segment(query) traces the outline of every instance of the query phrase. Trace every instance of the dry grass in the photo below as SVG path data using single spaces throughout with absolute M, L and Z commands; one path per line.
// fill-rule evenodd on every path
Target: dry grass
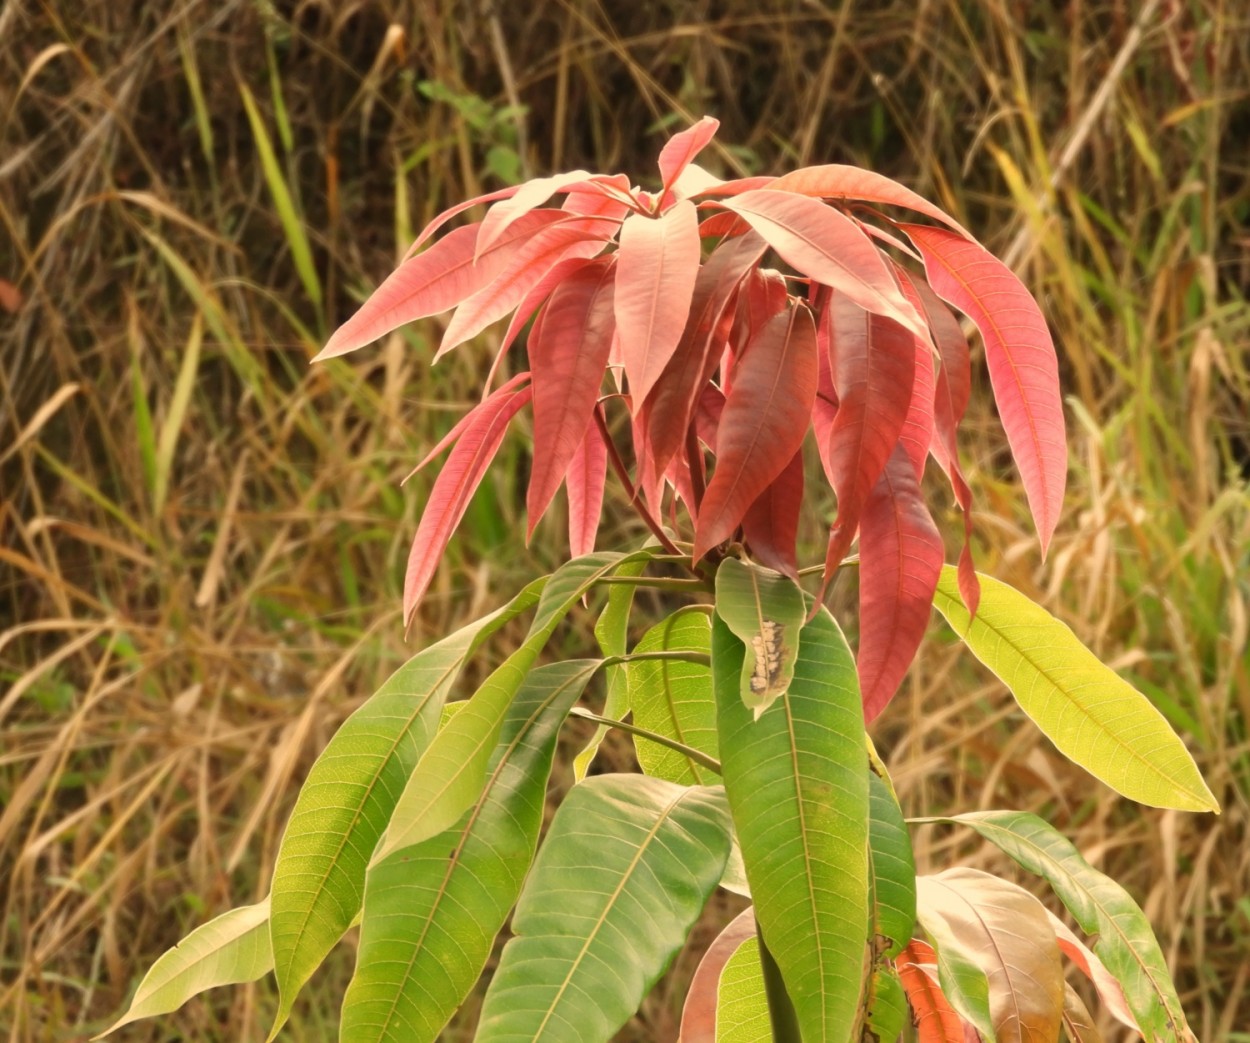
M 335 726 L 403 655 L 396 583 L 426 478 L 401 493 L 396 482 L 474 393 L 488 345 L 468 348 L 429 375 L 421 332 L 408 331 L 350 361 L 309 370 L 306 360 L 435 209 L 514 174 L 574 167 L 649 171 L 663 128 L 709 111 L 723 120 L 715 163 L 729 173 L 852 160 L 897 176 L 943 203 L 1013 261 L 1042 298 L 1060 341 L 1071 404 L 1073 479 L 1068 513 L 1047 566 L 1040 566 L 994 419 L 983 412 L 969 424 L 968 460 L 981 503 L 982 567 L 1036 593 L 1149 693 L 1189 739 L 1226 811 L 1216 819 L 1144 811 L 1110 796 L 1060 759 L 968 661 L 934 640 L 880 734 L 913 812 L 1010 805 L 1043 812 L 1143 900 L 1173 961 L 1196 1030 L 1205 1041 L 1250 1040 L 1250 738 L 1250 374 L 1246 213 L 1250 210 L 1250 15 L 1233 0 L 1169 0 L 1141 5 L 1080 0 L 1064 5 L 955 0 L 875 5 L 548 2 L 494 7 L 435 0 L 136 2 L 12 0 L 0 10 L 0 869 L 3 891 L 0 1023 L 10 1041 L 79 1039 L 108 1022 L 153 957 L 212 912 L 261 897 L 297 783 Z M 421 617 L 416 641 L 497 603 L 522 577 L 548 570 L 560 556 L 558 518 L 546 522 L 528 557 L 512 549 L 525 456 L 515 440 L 476 504 Z M 264 986 L 222 992 L 125 1038 L 259 1039 L 273 998 Z M 352 953 L 341 951 L 300 1004 L 290 1039 L 331 1040 Z M 685 963 L 622 1039 L 672 1039 Z M 964 836 L 923 833 L 921 860 L 1002 864 Z

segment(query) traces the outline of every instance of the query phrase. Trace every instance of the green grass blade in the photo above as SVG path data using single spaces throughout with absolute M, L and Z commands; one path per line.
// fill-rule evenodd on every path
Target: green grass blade
M 203 336 L 203 313 L 197 312 L 194 317 L 176 380 L 173 394 L 156 446 L 153 496 L 155 513 L 159 516 L 164 506 L 179 435 L 183 427 L 198 374 Z
M 233 909 L 200 926 L 158 959 L 142 980 L 125 1014 L 95 1039 L 101 1038 L 136 1020 L 174 1011 L 194 995 L 217 986 L 255 981 L 272 969 L 273 961 L 269 938 L 270 902 L 267 898 L 258 904 Z
M 370 1043 L 389 1039 L 415 1043 L 434 1040 L 476 983 L 498 933 L 517 898 L 536 847 L 543 816 L 544 798 L 560 724 L 599 666 L 599 660 L 575 660 L 540 667 L 531 673 L 510 707 L 483 794 L 458 825 L 424 843 L 397 851 L 368 871 L 357 969 L 345 996 L 340 1039 L 347 1043 Z
M 255 101 L 246 84 L 240 82 L 239 87 L 265 178 L 298 275 L 309 299 L 319 310 L 323 299 L 321 286 L 307 235 Z
M 933 603 L 977 657 L 1009 687 L 1023 710 L 1064 755 L 1121 794 L 1146 805 L 1192 811 L 1219 811 L 1218 805 L 1181 740 L 1150 701 L 1094 656 L 1064 624 L 1010 586 L 986 576 L 980 576 L 982 597 L 976 618 L 971 621 L 958 593 L 956 568 L 944 566 Z
M 600 775 L 573 788 L 556 815 L 526 883 L 512 925 L 516 936 L 506 945 L 484 1003 L 476 1043 L 523 1039 L 537 1043 L 597 1043 L 609 1040 L 635 1010 L 682 944 L 721 876 L 729 851 L 731 825 L 721 788 L 687 787 L 640 775 Z
M 444 702 L 463 665 L 492 632 L 537 603 L 545 580 L 533 582 L 506 606 L 429 647 L 407 662 L 341 726 L 318 758 L 302 788 L 281 843 L 272 886 L 272 941 L 280 997 L 271 1038 L 286 1020 L 297 993 L 345 931 L 362 906 L 367 863 L 390 818 L 402 788 L 439 726 Z
M 787 689 L 794 674 L 796 660 L 799 654 L 800 634 L 807 612 L 803 591 L 792 580 L 771 570 L 733 558 L 726 558 L 716 572 L 716 610 L 728 627 L 742 642 L 747 651 L 742 668 L 740 691 L 743 703 L 754 711 L 756 718 Z
M 761 930 L 785 980 L 808 1043 L 842 1043 L 849 1039 L 863 1002 L 865 955 L 870 930 L 868 761 L 861 703 L 854 661 L 842 632 L 824 608 L 802 630 L 793 680 L 785 693 L 757 719 L 740 697 L 740 678 L 745 649 L 718 614 L 713 621 L 712 656 L 723 774 Z
M 583 556 L 561 567 L 547 582 L 526 641 L 485 680 L 464 707 L 438 734 L 412 773 L 394 809 L 393 820 L 373 857 L 375 864 L 395 851 L 433 837 L 454 825 L 480 795 L 491 756 L 497 742 L 510 704 L 558 624 L 602 577 L 613 572 L 625 557 L 621 554 L 605 553 Z
M 628 688 L 634 723 L 639 727 L 664 736 L 716 759 L 718 755 L 715 703 L 712 692 L 710 667 L 693 663 L 660 660 L 635 662 L 629 665 Z M 679 610 L 649 630 L 635 647 L 634 652 L 683 651 L 708 653 L 710 644 L 710 620 L 701 607 Z M 635 735 L 635 747 L 640 767 L 648 774 L 682 784 L 717 784 L 720 779 L 705 765 L 670 748 Z
M 925 821 L 948 821 L 971 827 L 1027 870 L 1045 878 L 1085 933 L 1097 936 L 1093 949 L 1124 989 L 1125 998 L 1148 1043 L 1190 1043 L 1194 1041 L 1160 947 L 1145 914 L 1121 885 L 1089 865 L 1072 843 L 1039 817 L 1025 812 L 989 811 Z

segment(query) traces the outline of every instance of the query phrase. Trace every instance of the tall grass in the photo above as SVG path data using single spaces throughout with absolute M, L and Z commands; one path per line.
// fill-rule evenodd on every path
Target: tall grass
M 712 165 L 728 175 L 836 160 L 874 166 L 935 198 L 1007 256 L 1041 297 L 1063 353 L 1073 454 L 1072 498 L 1049 562 L 1041 566 L 1000 432 L 979 395 L 967 462 L 980 500 L 980 562 L 1044 599 L 1148 693 L 1190 741 L 1226 811 L 1218 820 L 1136 809 L 1093 786 L 1021 722 L 998 686 L 936 640 L 882 725 L 880 741 L 912 811 L 1015 805 L 1046 814 L 1144 901 L 1171 956 L 1202 1040 L 1250 1040 L 1250 735 L 1250 312 L 1245 304 L 1250 116 L 1250 11 L 1230 0 L 1031 4 L 994 0 L 839 5 L 740 2 L 465 4 L 442 0 L 361 0 L 350 4 L 185 0 L 167 6 L 85 0 L 12 0 L 0 10 L 0 378 L 0 1023 L 10 1041 L 80 1039 L 107 1022 L 153 957 L 213 911 L 260 898 L 299 780 L 335 726 L 403 656 L 397 582 L 428 476 L 397 482 L 476 394 L 491 349 L 488 335 L 430 371 L 423 333 L 405 330 L 357 357 L 310 369 L 306 361 L 441 206 L 514 177 L 579 166 L 647 175 L 665 131 L 707 111 L 723 121 Z M 490 605 L 561 554 L 559 518 L 545 520 L 527 557 L 513 550 L 526 457 L 517 438 L 481 492 L 421 614 L 415 643 Z M 207 997 L 168 1020 L 185 1039 L 259 1040 L 273 996 L 262 986 Z M 352 968 L 349 944 L 301 1003 L 290 1039 L 334 1039 L 334 996 Z M 680 965 L 621 1038 L 672 1040 L 686 965 Z M 921 863 L 995 860 L 965 835 L 921 832 Z M 169 1038 L 168 1031 L 138 1025 L 127 1039 Z

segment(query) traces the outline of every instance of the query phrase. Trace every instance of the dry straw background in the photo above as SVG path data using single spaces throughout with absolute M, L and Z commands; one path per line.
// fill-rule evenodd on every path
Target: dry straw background
M 666 131 L 708 112 L 723 122 L 709 166 L 727 175 L 839 160 L 872 166 L 935 198 L 1009 260 L 1041 298 L 1064 359 L 1072 456 L 1071 498 L 1049 562 L 1042 566 L 986 395 L 967 426 L 966 460 L 980 500 L 980 566 L 1037 596 L 1153 698 L 1189 741 L 1225 811 L 1215 819 L 1131 807 L 1065 763 L 935 623 L 931 643 L 876 733 L 911 814 L 1001 806 L 1036 810 L 1071 834 L 1091 861 L 1122 879 L 1153 918 L 1201 1040 L 1250 1041 L 1250 652 L 1250 308 L 1250 9 L 1240 0 L 844 0 L 540 0 L 512 5 L 479 0 L 7 0 L 0 10 L 0 1040 L 81 1040 L 110 1021 L 153 959 L 198 921 L 261 895 L 299 782 L 333 729 L 411 649 L 560 561 L 561 521 L 554 511 L 527 552 L 515 546 L 526 458 L 521 437 L 509 440 L 405 646 L 397 613 L 401 566 L 429 478 L 397 482 L 477 392 L 491 337 L 429 370 L 431 328 L 404 331 L 348 360 L 310 369 L 306 362 L 438 208 L 508 179 L 580 166 L 647 176 Z M 275 997 L 265 984 L 210 994 L 161 1023 L 126 1029 L 125 1040 L 261 1040 Z M 353 956 L 349 939 L 302 998 L 287 1039 L 331 1041 Z M 671 1041 L 693 958 L 681 958 L 620 1039 Z M 927 828 L 916 833 L 921 863 L 1007 867 L 966 835 Z M 732 908 L 713 908 L 695 939 L 706 941 Z M 621 519 L 605 539 L 634 539 L 636 526 Z M 613 744 L 608 766 L 628 766 L 629 746 Z M 468 1039 L 472 1010 L 446 1036 Z

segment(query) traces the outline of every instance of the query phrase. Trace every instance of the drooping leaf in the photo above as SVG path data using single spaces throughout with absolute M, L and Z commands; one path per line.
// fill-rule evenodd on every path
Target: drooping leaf
M 1103 1037 L 1089 1011 L 1073 987 L 1065 982 L 1063 1019 L 1062 1024 L 1069 1043 L 1103 1043 Z
M 641 660 L 628 665 L 629 704 L 635 725 L 717 758 L 716 714 L 709 666 L 676 660 Z M 635 654 L 651 652 L 710 652 L 710 623 L 706 612 L 696 605 L 675 612 L 649 630 L 633 649 Z M 639 763 L 645 773 L 684 785 L 717 783 L 719 779 L 707 767 L 667 747 L 635 735 L 635 747 Z
M 697 561 L 713 547 L 732 536 L 746 512 L 764 490 L 781 474 L 801 445 L 807 429 L 818 382 L 815 330 L 811 314 L 805 306 L 798 305 L 766 322 L 741 358 L 718 425 L 717 466 L 703 499 L 696 528 L 693 557 Z
M 421 460 L 405 478 L 404 483 L 421 471 L 457 441 L 467 428 L 478 422 L 481 414 L 496 407 L 490 400 L 495 396 L 503 396 L 531 382 L 531 374 L 526 371 L 515 375 L 494 391 L 488 394 L 455 423 L 452 427 Z
M 908 944 L 914 932 L 916 916 L 916 871 L 910 839 L 900 807 L 885 782 L 874 773 L 870 772 L 869 783 L 869 849 L 873 880 L 873 951 L 884 957 L 894 957 Z
M 632 610 L 635 588 L 632 584 L 614 584 L 609 586 L 606 603 L 595 624 L 594 631 L 596 641 L 604 657 L 622 656 L 627 651 L 629 618 Z M 624 663 L 606 666 L 606 693 L 601 716 L 616 720 L 622 719 L 629 711 L 628 672 L 630 667 Z M 578 783 L 584 779 L 607 731 L 607 725 L 598 725 L 584 748 L 574 759 L 574 778 Z M 646 557 L 625 559 L 613 575 L 624 578 L 640 576 L 646 565 Z
M 546 584 L 545 577 L 529 585 L 508 604 L 423 650 L 398 669 L 337 731 L 314 764 L 300 792 L 280 846 L 271 889 L 271 935 L 280 1000 L 273 1031 L 283 1024 L 299 991 L 347 929 L 362 905 L 367 862 L 408 778 L 439 726 L 442 707 L 464 664 L 492 633 L 536 604 Z
M 972 621 L 959 598 L 955 570 L 945 566 L 933 602 L 972 651 L 1010 689 L 1021 707 L 1063 754 L 1121 794 L 1146 805 L 1194 811 L 1218 811 L 1218 805 L 1184 745 L 1152 703 L 1090 652 L 1067 626 L 1012 587 L 984 575 L 980 576 L 981 598 L 977 617 Z
M 721 978 L 726 965 L 737 950 L 747 939 L 755 937 L 754 910 L 748 907 L 724 928 L 704 953 L 690 985 L 683 1008 L 679 1037 L 679 1043 L 716 1043 L 717 1036 Z
M 936 374 L 932 344 L 928 338 L 914 337 L 915 359 L 913 387 L 907 414 L 898 440 L 911 462 L 917 481 L 923 480 L 926 462 L 936 436 Z M 924 315 L 921 299 L 907 279 L 900 277 L 900 285 L 905 295 L 919 314 Z
M 1036 898 L 1016 885 L 986 873 L 966 868 L 952 868 L 932 876 L 917 877 L 918 917 L 937 946 L 940 978 L 945 993 L 963 1016 L 974 1024 L 988 1043 L 1049 1043 L 1058 1037 L 1063 1007 L 1063 971 L 1057 943 L 1044 908 Z M 979 1003 L 971 1009 L 961 1008 L 958 991 L 948 987 L 947 967 L 956 961 L 982 972 L 988 985 L 989 1026 L 983 1022 L 985 1010 Z
M 783 695 L 757 719 L 741 700 L 741 673 L 746 649 L 719 614 L 713 620 L 712 657 L 723 775 L 762 933 L 782 974 L 806 1041 L 844 1041 L 857 1017 L 867 985 L 860 972 L 870 925 L 868 840 L 868 772 L 865 734 L 853 659 L 838 626 L 823 607 L 802 630 L 794 678 Z
M 788 689 L 793 679 L 800 651 L 801 632 L 807 612 L 802 591 L 794 581 L 769 569 L 730 557 L 721 562 L 716 575 L 716 612 L 729 629 L 741 642 L 746 650 L 739 680 L 741 701 L 757 717 Z
M 863 1043 L 897 1043 L 904 1026 L 910 1021 L 906 995 L 898 975 L 887 963 L 879 968 L 873 974 L 868 1002 L 866 1023 L 862 1037 Z
M 901 293 L 882 254 L 853 221 L 816 199 L 773 190 L 775 185 L 767 189 L 749 191 L 728 200 L 722 205 L 743 217 L 788 264 L 809 277 L 841 293 L 870 313 L 889 317 L 920 337 L 927 335 L 922 321 Z
M 559 215 L 559 221 L 530 234 L 510 258 L 506 266 L 488 283 L 460 304 L 445 331 L 434 361 L 439 359 L 518 307 L 530 292 L 554 266 L 567 259 L 596 257 L 602 251 L 617 225 L 613 221 L 552 211 Z M 545 211 L 533 211 L 510 226 L 505 238 L 524 226 L 527 220 Z
M 1102 1001 L 1112 1015 L 1129 1029 L 1141 1033 L 1137 1023 L 1128 1007 L 1123 988 L 1098 957 L 1067 926 L 1063 921 L 1048 911 L 1050 922 L 1055 931 L 1061 952 L 1075 963 L 1094 985 Z
M 1066 481 L 1067 449 L 1056 353 L 1048 328 L 1032 296 L 1012 272 L 979 244 L 942 229 L 916 225 L 901 226 L 924 256 L 928 282 L 939 295 L 965 313 L 975 323 L 983 338 L 994 395 L 1013 456 L 1018 466 L 1044 554 L 1059 520 Z
M 559 622 L 601 578 L 615 570 L 627 556 L 614 553 L 600 553 L 572 560 L 551 576 L 544 590 L 527 638 L 481 685 L 462 710 L 434 738 L 409 777 L 396 805 L 385 834 L 374 852 L 371 863 L 377 863 L 395 851 L 418 843 L 449 829 L 480 796 L 490 759 L 512 700 Z
M 700 259 L 700 244 L 695 206 L 684 199 L 656 218 L 637 213 L 629 216 L 621 227 L 615 307 L 616 324 L 619 329 L 624 364 L 634 402 L 643 403 L 676 349 L 689 315 Z
M 572 660 L 539 667 L 531 672 L 509 708 L 481 796 L 454 827 L 420 844 L 398 850 L 369 870 L 356 971 L 345 996 L 340 1038 L 345 1043 L 379 1043 L 384 1040 L 433 1041 L 476 983 L 497 935 L 519 894 L 536 847 L 543 816 L 544 797 L 560 724 L 598 667 L 598 660 Z
M 556 194 L 578 188 L 597 194 L 602 198 L 609 198 L 602 189 L 609 186 L 618 193 L 629 195 L 629 181 L 623 174 L 610 177 L 592 174 L 582 169 L 543 178 L 537 178 L 524 183 L 510 199 L 496 203 L 490 209 L 482 223 L 478 249 L 484 251 L 500 238 L 514 223 L 535 209 L 542 206 Z
M 944 555 L 943 541 L 928 511 L 906 450 L 899 444 L 868 499 L 860 523 L 860 577 L 859 594 L 861 637 L 857 660 L 866 721 L 872 722 L 892 699 L 909 668 L 927 626 Z
M 828 164 L 803 168 L 782 176 L 771 183 L 771 188 L 813 197 L 862 200 L 909 208 L 944 223 L 967 237 L 972 238 L 949 214 L 911 190 L 891 179 L 873 171 L 846 165 Z
M 554 290 L 588 265 L 595 264 L 598 259 L 579 256 L 571 256 L 558 261 L 528 290 L 517 306 L 501 341 L 495 365 L 499 365 L 509 349 L 526 324 L 534 317 L 537 310 L 552 294 Z
M 705 116 L 692 126 L 674 135 L 662 148 L 657 161 L 662 179 L 661 208 L 665 205 L 669 191 L 694 159 L 711 141 L 719 127 L 719 121 L 712 117 Z
M 1122 886 L 1091 866 L 1068 840 L 1037 816 L 1022 812 L 992 811 L 967 814 L 948 819 L 971 827 L 1030 872 L 1043 876 L 1085 932 L 1098 936 L 1093 949 L 1123 988 L 1126 1001 L 1147 1043 L 1193 1043 L 1194 1037 L 1188 1026 L 1164 958 L 1146 916 Z
M 752 935 L 743 942 L 729 958 L 721 975 L 718 992 L 716 1043 L 773 1043 L 773 1034 L 763 976 L 758 936 Z
M 937 958 L 932 948 L 921 939 L 913 939 L 896 960 L 895 964 L 912 1010 L 919 1043 L 965 1043 L 964 1025 L 937 983 Z
M 828 306 L 832 359 L 832 377 L 838 400 L 836 413 L 830 426 L 827 465 L 838 501 L 838 511 L 826 555 L 826 581 L 838 567 L 854 539 L 865 504 L 878 481 L 903 430 L 914 381 L 915 349 L 911 334 L 890 319 L 867 313 L 841 294 L 833 294 Z
M 615 269 L 613 258 L 604 258 L 579 269 L 555 289 L 529 340 L 528 349 L 534 392 L 533 461 L 527 497 L 527 540 L 561 484 L 587 432 L 599 394 L 613 336 L 613 284 Z
M 523 185 L 515 185 L 477 196 L 454 205 L 438 215 L 422 230 L 409 248 L 405 256 L 405 261 L 409 258 L 442 227 L 456 216 L 473 207 L 511 198 L 520 191 Z
M 514 936 L 505 947 L 484 1002 L 476 1038 L 481 1043 L 521 1039 L 555 1043 L 597 1043 L 608 1040 L 630 1016 L 681 945 L 721 876 L 729 850 L 731 826 L 721 787 L 685 787 L 640 775 L 601 775 L 576 786 L 558 810 L 525 885 L 512 922 Z
M 480 228 L 476 224 L 453 230 L 424 252 L 403 262 L 370 296 L 355 314 L 338 328 L 313 361 L 320 361 L 354 351 L 404 324 L 451 309 L 478 292 L 503 271 L 520 246 L 540 228 L 549 226 L 565 217 L 556 210 L 532 213 L 526 222 L 485 252 L 474 263 L 474 252 Z
M 568 497 L 568 518 L 570 556 L 577 557 L 593 552 L 601 517 L 607 470 L 607 449 L 593 415 L 570 462 L 565 478 Z
M 513 416 L 531 400 L 532 388 L 523 388 L 498 392 L 489 399 L 486 405 L 464 429 L 435 481 L 421 518 L 411 549 L 405 573 L 403 615 L 406 624 L 410 622 L 436 571 L 444 551 L 500 445 Z
M 797 581 L 798 575 L 796 543 L 804 493 L 803 449 L 799 448 L 779 475 L 759 494 L 742 519 L 742 526 L 744 538 L 753 556 L 767 566 Z
M 267 898 L 260 903 L 233 909 L 198 927 L 156 961 L 141 982 L 125 1014 L 94 1039 L 100 1039 L 137 1020 L 175 1011 L 196 994 L 217 986 L 255 981 L 273 969 L 273 961 L 269 938 L 269 902 Z

